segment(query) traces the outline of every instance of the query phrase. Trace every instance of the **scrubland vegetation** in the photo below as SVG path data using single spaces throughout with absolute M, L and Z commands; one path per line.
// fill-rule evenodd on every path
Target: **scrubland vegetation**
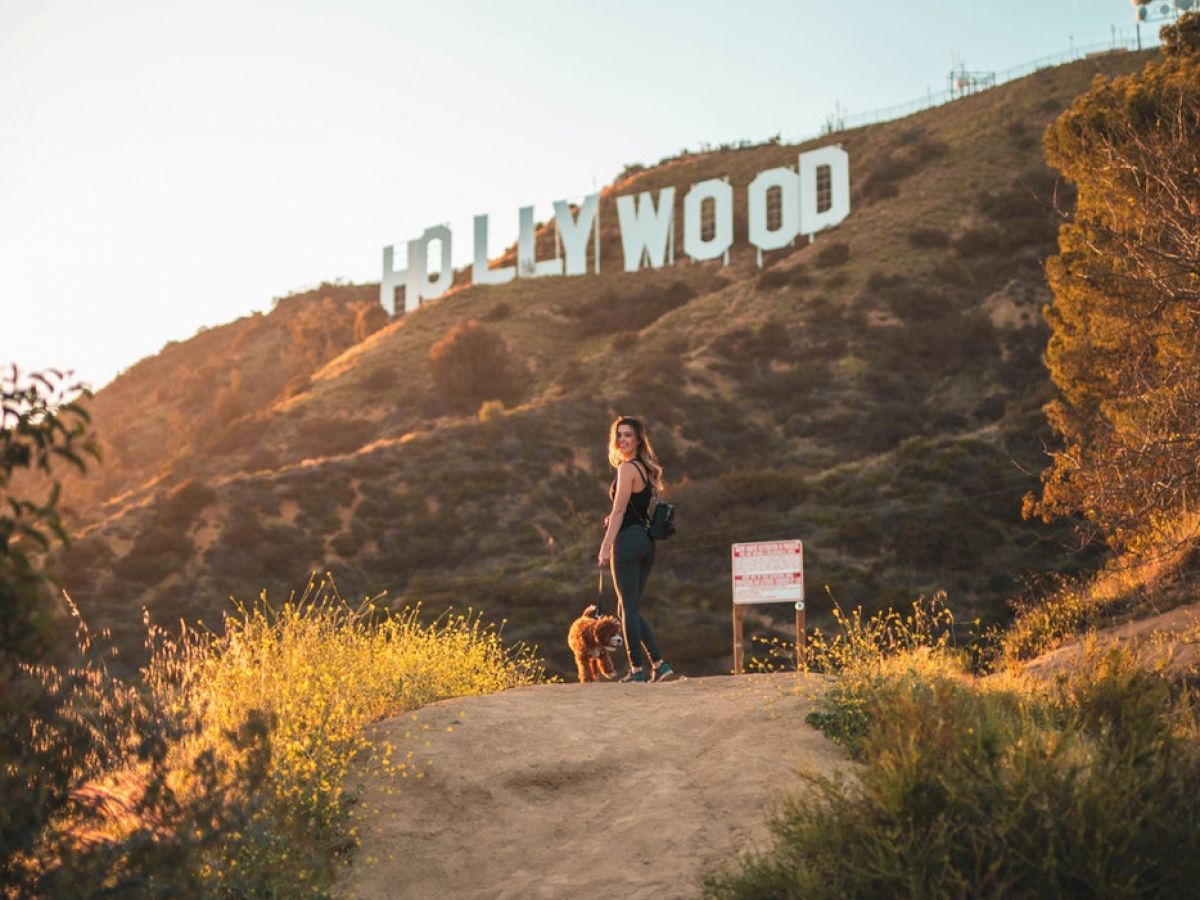
M 836 632 L 817 636 L 808 651 L 809 668 L 834 675 L 819 711 L 808 719 L 863 764 L 848 777 L 802 772 L 804 787 L 772 820 L 772 847 L 742 858 L 705 882 L 705 895 L 720 898 L 904 896 L 936 897 L 1089 896 L 1122 897 L 1185 896 L 1200 878 L 1200 715 L 1195 686 L 1141 666 L 1123 649 L 1094 650 L 1054 681 L 1034 681 L 1016 668 L 999 667 L 991 674 L 954 643 L 951 618 L 937 599 L 915 603 L 908 615 L 841 616 Z
M 10 686 L 22 696 L 19 709 L 8 708 L 4 742 L 3 878 L 9 896 L 325 896 L 339 861 L 355 846 L 356 780 L 367 774 L 389 780 L 396 791 L 423 777 L 420 732 L 401 746 L 372 742 L 369 723 L 440 699 L 492 692 L 544 680 L 541 665 L 528 649 L 503 647 L 497 633 L 474 615 L 447 615 L 431 624 L 420 623 L 416 609 L 393 615 L 368 602 L 352 608 L 323 580 L 299 598 L 276 604 L 262 598 L 230 615 L 221 634 L 191 630 L 173 638 L 152 629 L 150 665 L 135 679 L 123 680 L 110 674 L 103 639 L 94 639 L 81 624 L 81 656 L 64 666 L 33 666 L 28 677 Z

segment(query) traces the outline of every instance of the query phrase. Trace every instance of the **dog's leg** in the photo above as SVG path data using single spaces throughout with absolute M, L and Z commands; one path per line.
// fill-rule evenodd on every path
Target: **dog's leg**
M 577 656 L 576 659 L 579 681 L 585 683 L 592 681 L 591 672 L 591 664 L 589 659 L 583 656 Z

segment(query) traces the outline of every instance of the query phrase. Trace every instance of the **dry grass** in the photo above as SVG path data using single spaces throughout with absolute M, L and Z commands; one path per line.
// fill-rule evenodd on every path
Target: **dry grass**
M 92 661 L 83 679 L 51 668 L 40 671 L 44 683 L 67 691 L 51 714 L 31 716 L 29 772 L 65 772 L 83 788 L 74 792 L 70 815 L 54 817 L 18 874 L 34 895 L 71 883 L 81 897 L 95 891 L 183 890 L 201 896 L 325 896 L 339 860 L 357 843 L 352 814 L 357 791 L 356 770 L 380 772 L 398 782 L 420 777 L 417 738 L 407 748 L 375 742 L 368 723 L 445 698 L 489 693 L 545 680 L 541 663 L 527 647 L 507 648 L 477 614 L 448 614 L 424 624 L 416 607 L 394 614 L 368 600 L 354 608 L 343 601 L 329 579 L 312 582 L 303 596 L 275 605 L 264 597 L 228 616 L 222 635 L 187 628 L 177 639 L 151 628 L 152 659 L 137 682 L 122 683 Z M 147 854 L 146 841 L 161 849 Z
M 1002 636 L 1000 657 L 1003 664 L 1017 664 L 1050 651 L 1095 629 L 1109 627 L 1126 620 L 1158 614 L 1181 604 L 1195 602 L 1194 581 L 1189 571 L 1194 568 L 1200 515 L 1184 515 L 1163 527 L 1154 538 L 1112 560 L 1093 577 L 1063 581 L 1053 590 L 1021 606 L 1011 626 Z
M 1182 683 L 1147 669 L 1121 648 L 1093 648 L 1051 681 L 1033 679 L 1015 671 L 987 678 L 973 677 L 945 636 L 949 622 L 935 605 L 918 603 L 907 616 L 843 617 L 841 634 L 817 639 L 814 656 L 836 675 L 824 699 L 825 710 L 808 719 L 864 763 L 852 778 L 802 774 L 804 789 L 770 822 L 776 841 L 767 850 L 742 856 L 705 881 L 706 896 L 719 898 L 887 896 L 1084 896 L 1151 897 L 1188 893 L 1199 874 L 1200 830 L 1200 712 L 1195 691 L 1196 667 Z

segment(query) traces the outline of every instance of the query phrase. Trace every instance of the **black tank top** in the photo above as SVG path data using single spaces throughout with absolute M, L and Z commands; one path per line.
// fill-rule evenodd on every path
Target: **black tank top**
M 652 488 L 649 480 L 639 463 L 635 461 L 634 463 L 639 473 L 643 478 L 644 486 L 642 490 L 631 493 L 622 521 L 619 532 L 633 525 L 645 526 L 648 519 L 648 512 L 650 500 L 652 496 Z M 615 498 L 617 481 L 615 477 L 610 487 L 610 499 Z

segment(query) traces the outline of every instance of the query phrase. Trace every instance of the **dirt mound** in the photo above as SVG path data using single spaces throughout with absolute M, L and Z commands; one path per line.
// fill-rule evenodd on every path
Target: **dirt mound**
M 695 896 L 702 872 L 737 851 L 765 845 L 767 812 L 803 786 L 794 774 L 797 767 L 827 773 L 850 764 L 836 746 L 803 722 L 822 686 L 818 677 L 780 674 L 692 679 L 663 685 L 565 684 L 520 689 L 494 695 L 446 701 L 377 725 L 380 738 L 417 751 L 421 780 L 370 778 L 359 813 L 362 845 L 339 887 L 343 896 L 358 898 L 500 897 L 539 898 L 598 895 L 657 898 Z
M 1121 646 L 1130 651 L 1142 666 L 1164 671 L 1173 677 L 1194 676 L 1200 667 L 1200 602 L 1176 608 L 1162 614 L 1095 631 L 1046 653 L 1026 663 L 1025 672 L 1040 678 L 1052 678 L 1075 667 L 1090 649 L 1104 649 L 1110 646 Z

